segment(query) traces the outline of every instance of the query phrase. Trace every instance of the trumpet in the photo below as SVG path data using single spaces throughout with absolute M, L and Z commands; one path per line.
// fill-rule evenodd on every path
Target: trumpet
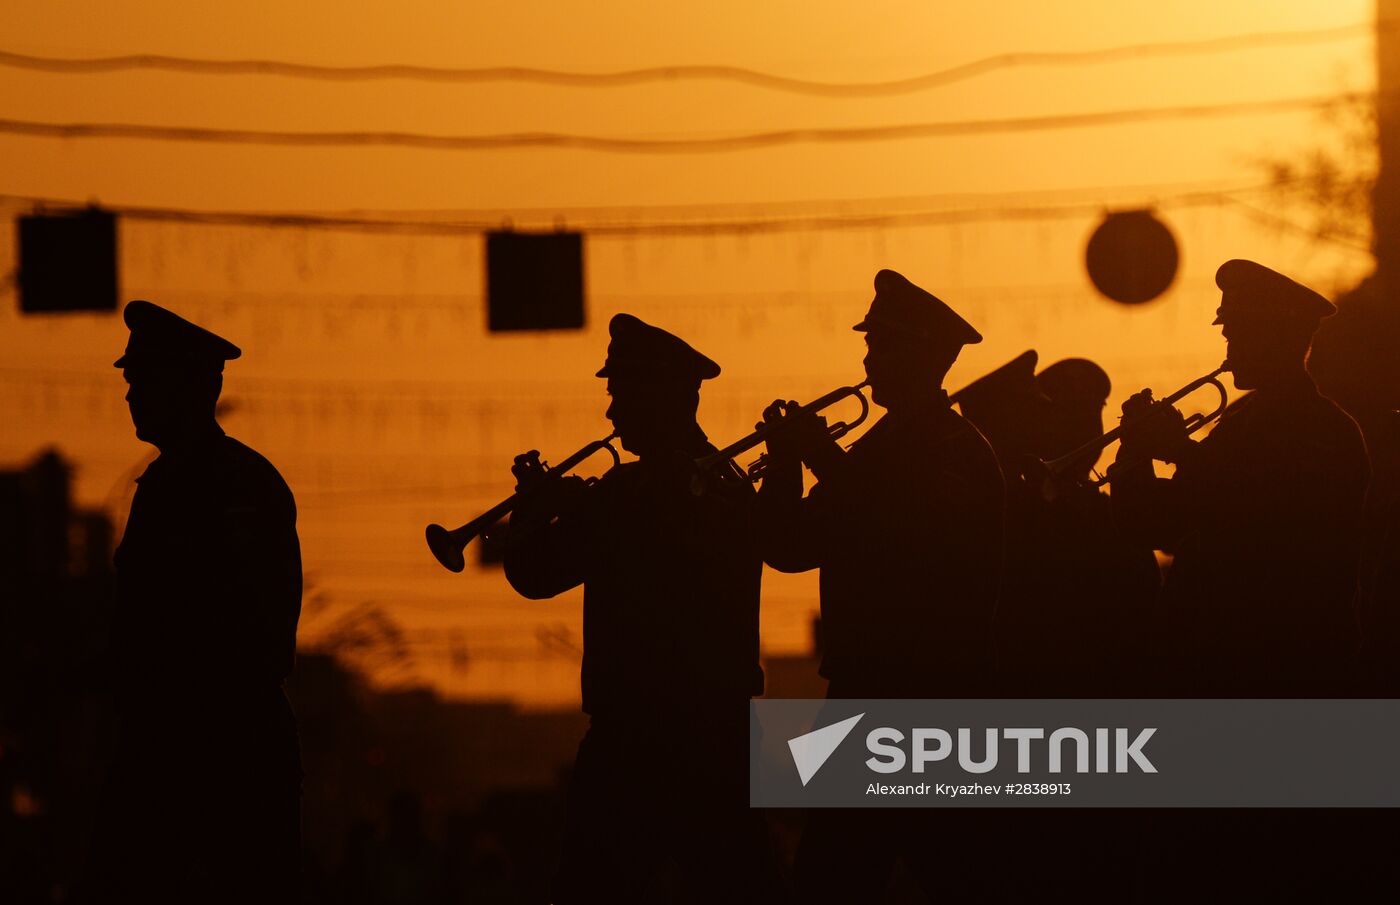
M 526 491 L 518 491 L 482 514 L 457 528 L 449 530 L 438 524 L 428 524 L 425 533 L 427 543 L 432 554 L 443 567 L 455 573 L 463 571 L 465 564 L 464 550 L 471 541 L 484 533 L 515 508 L 522 496 L 533 492 L 533 488 Z M 584 461 L 605 449 L 611 456 L 614 466 L 620 464 L 620 455 L 611 442 L 618 436 L 614 433 L 587 444 L 554 467 L 544 466 L 548 480 L 561 478 Z M 589 478 L 587 483 L 592 484 L 598 478 Z
M 1160 404 L 1171 405 L 1204 387 L 1211 386 L 1217 391 L 1219 398 L 1216 408 L 1208 413 L 1196 413 L 1184 420 L 1185 431 L 1188 436 L 1219 419 L 1223 414 L 1228 404 L 1228 394 L 1219 377 L 1230 369 L 1228 359 L 1217 369 L 1189 383 L 1160 401 Z M 1042 464 L 1050 479 L 1059 481 L 1077 466 L 1082 466 L 1085 458 L 1092 453 L 1097 454 L 1122 436 L 1124 428 L 1120 426 L 1066 454 Z M 1090 486 L 1099 487 L 1109 483 L 1112 479 L 1105 474 L 1089 481 Z
M 697 468 L 707 470 L 725 463 L 766 441 L 774 432 L 780 430 L 793 419 L 818 412 L 849 397 L 857 400 L 861 409 L 854 420 L 837 422 L 828 426 L 828 436 L 836 442 L 868 419 L 870 407 L 869 402 L 863 391 L 868 387 L 868 380 L 855 385 L 840 387 L 788 413 L 775 422 L 764 422 L 751 433 L 720 450 L 696 460 Z M 743 471 L 750 481 L 756 482 L 762 479 L 768 464 L 768 455 L 764 453 Z

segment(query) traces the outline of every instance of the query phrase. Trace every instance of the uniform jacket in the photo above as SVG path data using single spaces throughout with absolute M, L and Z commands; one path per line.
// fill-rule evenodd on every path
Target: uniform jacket
M 832 696 L 900 697 L 978 695 L 986 693 L 992 665 L 990 631 L 1001 580 L 1005 485 L 996 458 L 980 432 L 950 408 L 945 398 L 912 412 L 889 413 L 876 423 L 799 503 L 769 523 L 763 542 L 768 563 L 784 572 L 820 568 L 823 658 L 820 672 L 830 680 Z
M 762 563 L 751 538 L 749 518 L 754 490 L 744 479 L 728 474 L 697 475 L 691 459 L 716 450 L 706 441 L 670 460 L 629 462 L 615 467 L 582 495 L 576 507 L 551 524 L 528 526 L 509 546 L 505 560 L 507 578 L 521 595 L 536 599 L 551 597 L 582 584 L 584 588 L 584 653 L 581 677 L 584 710 L 596 717 L 642 712 L 648 703 L 731 703 L 762 693 L 758 618 Z
M 182 701 L 198 702 L 189 712 L 197 714 L 280 697 L 279 686 L 292 668 L 302 589 L 302 574 L 293 495 L 275 468 L 259 454 L 216 429 L 197 442 L 162 454 L 140 478 L 125 532 L 114 558 L 120 592 L 115 635 L 116 672 L 126 711 L 134 715 L 150 709 L 179 708 Z

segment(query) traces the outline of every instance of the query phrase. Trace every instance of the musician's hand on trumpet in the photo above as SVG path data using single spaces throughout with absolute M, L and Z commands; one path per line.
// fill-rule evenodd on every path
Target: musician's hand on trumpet
M 1159 402 L 1154 400 L 1150 390 L 1141 391 L 1124 403 L 1121 425 L 1071 451 L 1043 464 L 1047 477 L 1057 482 L 1069 478 L 1082 467 L 1085 457 L 1095 457 L 1114 441 L 1122 441 L 1115 463 L 1107 476 L 1096 476 L 1088 484 L 1097 488 L 1114 480 L 1114 472 L 1137 475 L 1155 459 L 1177 463 L 1196 446 L 1189 435 L 1219 420 L 1228 405 L 1228 395 L 1219 377 L 1231 369 L 1227 360 L 1220 367 L 1182 387 Z M 1218 403 L 1213 410 L 1184 418 L 1174 404 L 1205 387 L 1212 387 L 1218 395 Z
M 520 528 L 547 522 L 556 516 L 571 509 L 587 489 L 587 481 L 578 475 L 550 475 L 547 463 L 541 461 L 539 450 L 531 450 L 515 457 L 511 471 L 517 482 L 515 488 L 518 499 L 512 515 L 512 522 Z
M 770 428 L 771 432 L 766 435 L 765 441 L 770 467 L 791 469 L 805 463 L 816 474 L 823 471 L 843 455 L 839 444 L 832 436 L 827 419 L 814 411 L 806 411 L 795 401 L 776 400 L 763 411 L 763 421 L 755 425 L 756 429 Z
M 827 437 L 828 429 L 826 419 L 815 412 L 804 412 L 796 401 L 779 399 L 774 401 L 763 410 L 761 422 L 755 424 L 755 430 L 768 429 L 765 439 L 766 450 L 772 462 L 781 466 L 802 462 L 816 445 Z
M 515 457 L 511 471 L 517 482 L 514 490 L 518 493 L 530 493 L 542 486 L 548 477 L 547 465 L 542 461 L 538 450 L 531 450 Z
M 867 383 L 840 387 L 804 406 L 788 401 L 776 400 L 764 410 L 763 419 L 752 433 L 715 452 L 695 460 L 695 465 L 703 471 L 718 467 L 732 467 L 729 463 L 736 457 L 760 445 L 767 445 L 769 449 L 743 471 L 751 482 L 764 481 L 765 490 L 773 483 L 765 480 L 772 455 L 777 454 L 780 472 L 795 480 L 799 497 L 801 492 L 801 463 L 805 461 L 820 480 L 822 475 L 816 470 L 840 460 L 843 454 L 838 441 L 852 430 L 865 422 L 869 414 L 869 402 L 864 393 Z M 816 413 L 849 397 L 859 403 L 859 412 L 854 419 L 830 424 Z M 822 431 L 824 435 L 819 437 L 815 431 Z M 789 484 L 791 479 L 780 483 Z
M 1124 402 L 1122 408 L 1122 432 L 1121 443 L 1117 458 L 1117 462 L 1138 462 L 1154 460 L 1176 463 L 1192 444 L 1186 419 L 1176 407 L 1168 402 L 1155 400 L 1151 390 L 1145 389 Z

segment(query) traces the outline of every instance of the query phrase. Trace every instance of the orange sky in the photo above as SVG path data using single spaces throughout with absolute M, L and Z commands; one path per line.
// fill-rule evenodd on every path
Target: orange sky
M 1033 346 L 1046 363 L 1072 354 L 1097 358 L 1111 371 L 1117 400 L 1145 384 L 1167 391 L 1219 363 L 1210 276 L 1224 258 L 1250 256 L 1332 291 L 1370 267 L 1364 251 L 1307 242 L 1220 204 L 1163 210 L 1182 248 L 1182 271 L 1172 291 L 1143 310 L 1120 310 L 1092 293 L 1081 261 L 1094 216 L 739 236 L 588 238 L 589 329 L 576 334 L 488 337 L 482 328 L 480 239 L 127 222 L 121 233 L 123 293 L 160 301 L 237 341 L 246 354 L 226 375 L 227 429 L 271 457 L 298 493 L 308 576 L 325 606 L 304 623 L 307 639 L 359 602 L 379 602 L 410 630 L 417 654 L 413 673 L 457 694 L 508 695 L 535 706 L 575 700 L 577 661 L 548 637 L 579 637 L 579 595 L 543 604 L 516 600 L 497 573 L 443 573 L 421 547 L 423 523 L 464 520 L 509 491 L 508 457 L 531 446 L 557 457 L 607 430 L 597 369 L 609 315 L 625 309 L 680 333 L 725 366 L 703 399 L 701 418 L 717 442 L 738 436 L 772 396 L 806 397 L 860 377 L 861 340 L 847 328 L 864 311 L 875 269 L 891 266 L 952 302 L 988 337 L 953 370 L 954 387 Z M 473 152 L 371 148 L 311 149 L 0 136 L 0 193 L 215 210 L 486 210 L 524 225 L 694 217 L 691 205 L 729 205 L 723 216 L 1080 204 L 1116 206 L 1168 201 L 1186 185 L 1239 186 L 1262 181 L 1261 158 L 1299 151 L 1320 139 L 1317 116 L 1300 112 L 977 136 L 792 147 L 718 154 L 633 155 L 545 149 Z M 868 81 L 914 75 L 1005 52 L 1072 50 L 1356 24 L 1372 16 L 1370 2 L 790 3 L 517 3 L 282 3 L 6 4 L 0 7 L 0 50 L 87 57 L 140 52 L 339 64 L 515 65 L 597 72 L 676 63 L 725 63 L 810 79 Z M 950 86 L 887 98 L 813 98 L 726 84 L 681 82 L 626 88 L 311 82 L 281 78 L 128 73 L 82 76 L 0 69 L 0 118 L 298 130 L 383 129 L 467 135 L 538 130 L 627 137 L 696 137 L 782 129 L 1000 118 L 1295 97 L 1373 88 L 1372 41 L 1366 39 L 1074 66 L 1008 68 Z M 0 461 L 11 463 L 55 443 L 78 462 L 81 501 L 124 508 L 130 477 L 149 450 L 132 438 L 112 360 L 125 335 L 114 316 L 20 319 L 9 287 L 0 303 Z M 764 593 L 764 645 L 771 650 L 801 649 L 816 601 L 813 579 L 769 576 Z M 13 269 L 13 230 L 0 223 L 0 269 Z M 448 670 L 449 632 L 470 656 L 465 672 Z

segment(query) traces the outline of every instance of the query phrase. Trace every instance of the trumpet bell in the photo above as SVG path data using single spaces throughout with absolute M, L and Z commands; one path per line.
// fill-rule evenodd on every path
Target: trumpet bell
M 465 544 L 458 544 L 454 542 L 452 532 L 437 524 L 430 524 L 426 529 L 426 540 L 431 552 L 440 564 L 451 572 L 459 573 L 465 569 Z
M 437 524 L 428 525 L 425 532 L 427 543 L 434 556 L 443 567 L 455 573 L 461 573 L 465 567 L 464 549 L 477 537 L 489 533 L 495 524 L 512 512 L 520 496 L 518 491 L 476 518 L 450 531 Z M 553 468 L 545 468 L 546 477 L 556 479 L 565 475 L 582 462 L 598 452 L 606 450 L 612 458 L 614 467 L 620 463 L 620 456 L 612 442 L 616 437 L 615 433 L 603 439 L 587 444 Z

